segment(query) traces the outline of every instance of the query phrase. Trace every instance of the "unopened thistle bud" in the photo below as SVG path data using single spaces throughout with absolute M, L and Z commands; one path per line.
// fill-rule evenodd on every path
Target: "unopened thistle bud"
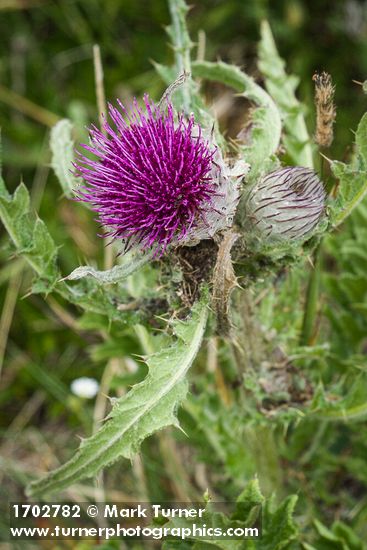
M 311 233 L 319 221 L 324 211 L 325 203 L 325 193 L 323 185 L 314 171 L 310 169 L 301 167 L 285 167 L 269 173 L 256 184 L 249 192 L 246 203 L 246 214 L 256 235 L 262 240 L 271 241 L 284 241 L 292 239 L 302 239 Z
M 321 147 L 329 147 L 333 140 L 333 126 L 336 115 L 336 109 L 333 101 L 334 99 L 335 87 L 332 82 L 330 74 L 323 72 L 320 74 L 316 73 L 313 77 L 313 81 L 315 82 L 315 95 L 316 117 L 316 123 L 315 142 Z

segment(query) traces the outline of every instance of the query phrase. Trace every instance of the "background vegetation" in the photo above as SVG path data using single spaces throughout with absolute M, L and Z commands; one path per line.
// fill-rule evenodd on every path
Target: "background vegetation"
M 341 229 L 324 241 L 317 318 L 308 346 L 299 346 L 308 277 L 303 265 L 279 273 L 272 287 L 257 285 L 254 316 L 271 342 L 278 341 L 268 365 L 260 364 L 256 375 L 239 379 L 233 371 L 229 351 L 219 348 L 219 369 L 213 357 L 213 342 L 202 352 L 190 374 L 191 394 L 179 416 L 187 436 L 175 429 L 147 439 L 131 468 L 126 461 L 116 463 L 101 476 L 97 488 L 91 482 L 75 486 L 65 492 L 65 498 L 78 500 L 82 497 L 120 501 L 138 500 L 199 500 L 207 489 L 216 498 L 233 502 L 257 473 L 264 497 L 276 493 L 275 509 L 287 498 L 268 538 L 255 548 L 365 549 L 367 517 L 367 429 L 364 421 L 367 410 L 367 380 L 366 376 L 367 292 L 367 204 L 361 204 Z M 96 225 L 90 212 L 64 197 L 50 165 L 49 130 L 60 116 L 73 119 L 81 140 L 85 138 L 85 125 L 97 119 L 92 48 L 96 42 L 101 46 L 107 99 L 127 101 L 147 90 L 157 100 L 165 87 L 150 60 L 169 64 L 173 58 L 163 26 L 170 23 L 165 0 L 147 2 L 82 0 L 53 2 L 0 1 L 0 34 L 2 38 L 0 73 L 0 105 L 3 175 L 10 192 L 23 180 L 31 193 L 32 207 L 40 214 L 58 246 L 61 273 L 68 274 L 79 264 L 103 266 L 105 252 L 103 242 L 96 238 Z M 78 436 L 89 436 L 110 407 L 104 395 L 119 395 L 145 375 L 145 367 L 133 354 L 145 354 L 157 345 L 148 332 L 113 326 L 87 315 L 53 295 L 29 294 L 33 275 L 21 257 L 14 256 L 6 234 L 2 234 L 0 286 L 2 308 L 0 322 L 1 409 L 1 501 L 24 499 L 24 486 L 31 479 L 67 460 L 78 445 Z M 362 1 L 325 1 L 319 2 L 205 1 L 193 6 L 189 16 L 190 35 L 194 41 L 203 28 L 206 36 L 206 60 L 222 59 L 243 67 L 262 82 L 257 66 L 257 47 L 261 19 L 268 19 L 288 71 L 300 77 L 298 94 L 305 105 L 306 118 L 311 134 L 314 127 L 312 75 L 316 69 L 330 72 L 336 85 L 337 123 L 329 157 L 350 160 L 354 133 L 367 102 L 361 86 L 351 81 L 364 81 L 367 70 L 367 7 Z M 218 112 L 222 126 L 234 138 L 248 117 L 248 103 L 231 97 L 225 86 L 202 83 L 207 99 Z M 97 400 L 84 400 L 72 394 L 69 384 L 83 375 L 98 379 L 103 390 Z M 130 292 L 138 298 L 147 279 L 136 277 L 129 282 Z M 291 520 L 294 501 L 288 496 L 298 494 L 298 502 Z M 323 418 L 311 413 L 319 407 L 325 412 Z M 243 389 L 242 402 L 237 398 L 238 384 Z M 82 543 L 79 548 L 95 547 L 94 543 Z M 261 373 L 267 371 L 268 378 L 261 382 Z

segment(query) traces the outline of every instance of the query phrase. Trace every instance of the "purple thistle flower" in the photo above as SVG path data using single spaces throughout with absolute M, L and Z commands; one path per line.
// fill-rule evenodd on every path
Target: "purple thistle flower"
M 130 112 L 118 101 L 119 109 L 109 104 L 109 113 L 114 125 L 114 129 L 105 120 L 104 133 L 93 126 L 90 131 L 91 145 L 81 145 L 98 158 L 93 160 L 80 153 L 75 164 L 76 174 L 84 178 L 85 185 L 78 189 L 78 199 L 90 203 L 102 225 L 108 228 L 107 236 L 124 239 L 130 245 L 139 244 L 144 248 L 156 248 L 157 254 L 162 254 L 170 243 L 176 244 L 185 239 L 196 226 L 205 222 L 205 213 L 213 209 L 213 199 L 217 194 L 217 186 L 213 180 L 212 162 L 216 151 L 203 136 L 202 130 L 194 121 L 193 115 L 187 121 L 182 114 L 178 114 L 176 119 L 172 105 L 168 104 L 165 110 L 155 105 L 145 96 L 145 110 L 139 108 L 136 99 Z

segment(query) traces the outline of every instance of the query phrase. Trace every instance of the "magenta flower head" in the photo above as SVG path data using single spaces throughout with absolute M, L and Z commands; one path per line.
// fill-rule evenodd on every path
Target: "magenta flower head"
M 119 109 L 109 104 L 109 115 L 113 123 L 113 127 L 105 120 L 103 132 L 93 126 L 90 131 L 91 144 L 82 146 L 97 158 L 91 159 L 80 153 L 75 164 L 76 174 L 82 177 L 86 183 L 77 190 L 78 199 L 91 204 L 92 209 L 97 212 L 99 221 L 107 230 L 106 234 L 114 238 L 122 238 L 129 245 L 139 245 L 144 249 L 153 247 L 158 255 L 162 254 L 170 243 L 178 244 L 186 240 L 195 228 L 209 225 L 206 216 L 214 208 L 213 199 L 220 194 L 218 181 L 214 175 L 218 169 L 213 166 L 218 151 L 203 134 L 202 129 L 195 122 L 193 116 L 186 118 L 181 114 L 176 115 L 170 102 L 164 108 L 156 105 L 144 96 L 145 109 L 139 108 L 136 99 L 129 113 L 118 100 Z

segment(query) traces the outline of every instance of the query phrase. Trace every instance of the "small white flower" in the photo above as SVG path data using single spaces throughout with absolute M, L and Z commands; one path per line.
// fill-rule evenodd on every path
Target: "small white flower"
M 77 396 L 82 398 L 91 399 L 98 393 L 99 387 L 97 380 L 87 377 L 82 377 L 76 379 L 72 382 L 70 387 L 72 392 Z

